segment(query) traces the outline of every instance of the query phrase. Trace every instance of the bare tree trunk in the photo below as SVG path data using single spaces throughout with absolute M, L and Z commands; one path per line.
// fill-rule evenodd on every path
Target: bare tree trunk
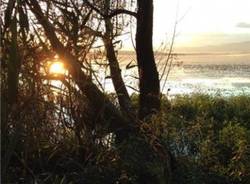
M 160 110 L 160 83 L 157 69 L 154 56 L 152 39 L 153 37 L 153 0 L 137 0 L 137 4 L 138 8 L 137 17 L 136 43 L 136 50 L 137 58 L 139 73 L 139 86 L 140 90 L 139 103 L 139 118 L 144 119 L 149 117 Z M 169 151 L 162 147 L 162 151 L 163 155 L 162 158 L 162 162 L 165 168 L 164 179 L 164 183 L 170 184 L 172 181 L 171 156 Z M 158 180 L 156 176 L 152 175 L 152 173 L 146 171 L 138 176 L 138 182 L 144 184 L 158 183 L 162 183 L 163 181 Z
M 140 107 L 139 112 L 139 118 L 142 119 L 160 110 L 160 89 L 158 73 L 156 66 L 154 57 L 152 40 L 153 32 L 153 0 L 138 0 L 137 26 L 136 35 L 136 48 L 137 58 L 139 73 L 139 78 L 140 82 L 139 86 L 140 90 L 139 103 Z
M 8 170 L 8 167 L 14 152 L 14 150 L 19 141 L 21 145 L 20 136 L 23 130 L 22 125 L 18 121 L 20 113 L 16 112 L 15 113 L 18 99 L 18 91 L 19 73 L 21 60 L 19 52 L 18 44 L 17 21 L 15 17 L 11 21 L 10 29 L 11 35 L 10 40 L 10 44 L 7 51 L 10 55 L 8 59 L 7 84 L 7 100 L 2 98 L 4 106 L 1 108 L 6 108 L 1 111 L 3 116 L 1 120 L 2 120 L 1 125 L 2 134 L 2 138 L 1 143 L 5 152 L 3 152 L 3 164 L 2 171 L 4 178 Z M 11 113 L 13 116 L 13 135 L 8 137 L 8 117 Z
M 106 30 L 103 39 L 106 51 L 106 55 L 109 62 L 110 71 L 112 80 L 118 99 L 122 112 L 126 114 L 124 115 L 132 116 L 132 114 L 133 114 L 131 101 L 127 90 L 122 77 L 121 72 L 119 65 L 119 64 L 115 51 L 113 43 L 112 43 L 114 38 L 113 31 L 113 25 L 111 21 L 111 18 L 105 18 L 105 28 Z M 109 9 L 111 5 L 109 0 L 105 0 L 104 13 L 107 14 L 109 13 Z
M 112 26 L 110 20 L 105 20 L 106 32 L 106 33 L 103 38 L 106 51 L 106 55 L 109 62 L 110 71 L 112 80 L 118 99 L 121 109 L 124 114 L 128 116 L 132 116 L 134 115 L 130 98 L 125 85 L 123 79 L 121 75 L 121 72 L 117 58 L 112 41 Z

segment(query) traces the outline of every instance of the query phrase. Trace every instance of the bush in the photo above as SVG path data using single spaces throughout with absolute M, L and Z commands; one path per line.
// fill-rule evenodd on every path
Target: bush
M 167 112 L 163 110 L 164 121 L 166 125 L 165 130 L 165 139 L 171 151 L 175 156 L 178 165 L 176 173 L 177 177 L 177 183 L 245 183 L 250 182 L 249 178 L 250 174 L 250 141 L 249 137 L 250 133 L 249 124 L 250 106 L 249 104 L 250 96 L 218 97 L 199 94 L 194 94 L 189 96 L 178 96 L 171 100 L 171 110 Z

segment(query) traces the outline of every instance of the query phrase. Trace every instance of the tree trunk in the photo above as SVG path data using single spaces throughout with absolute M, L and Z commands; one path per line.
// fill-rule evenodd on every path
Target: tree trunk
M 2 174 L 5 176 L 8 169 L 9 164 L 14 153 L 14 150 L 17 144 L 22 144 L 20 137 L 23 131 L 22 126 L 18 121 L 20 113 L 16 112 L 15 113 L 18 99 L 18 90 L 19 74 L 21 59 L 19 52 L 18 43 L 17 21 L 15 17 L 11 20 L 10 31 L 11 35 L 10 40 L 10 44 L 7 48 L 7 52 L 10 53 L 9 57 L 7 61 L 8 66 L 7 77 L 7 95 L 4 94 L 2 101 L 3 106 L 1 107 L 6 109 L 1 109 L 3 113 L 1 117 L 2 117 L 1 127 L 2 133 L 2 137 L 1 144 L 3 149 L 2 154 L 4 159 L 3 160 Z M 13 134 L 8 136 L 8 116 L 12 113 L 13 129 Z M 7 96 L 7 102 L 5 97 Z
M 153 0 L 138 0 L 137 26 L 136 35 L 136 48 L 137 58 L 139 73 L 139 86 L 140 90 L 139 103 L 139 118 L 142 119 L 151 115 L 160 110 L 160 89 L 158 73 L 156 66 L 154 57 L 152 40 L 153 32 Z
M 112 25 L 110 19 L 106 19 L 105 22 L 106 32 L 103 39 L 106 51 L 106 56 L 108 60 L 109 64 L 112 81 L 115 89 L 122 112 L 126 115 L 132 117 L 134 113 L 133 113 L 131 101 L 125 85 L 123 79 L 121 75 L 121 71 L 119 65 L 116 54 L 115 53 L 114 46 L 112 42 L 113 38 L 112 37 Z
M 114 29 L 113 25 L 111 21 L 111 18 L 105 18 L 105 33 L 103 39 L 106 52 L 106 56 L 108 60 L 109 64 L 110 71 L 111 77 L 118 99 L 122 114 L 124 114 L 130 121 L 134 121 L 135 117 L 135 113 L 132 108 L 132 103 L 122 77 L 120 68 L 118 60 L 115 51 L 113 43 L 114 35 L 113 36 Z M 120 130 L 116 133 L 116 141 L 118 144 L 124 141 L 129 135 L 132 132 L 128 124 L 128 126 Z M 105 4 L 104 9 L 105 14 L 108 14 L 111 5 L 110 0 L 105 0 Z
M 142 120 L 146 118 L 150 118 L 153 114 L 158 112 L 160 109 L 160 83 L 157 69 L 154 56 L 152 39 L 153 37 L 153 0 L 137 0 L 137 4 L 138 8 L 137 17 L 136 43 L 136 50 L 137 58 L 139 73 L 139 87 L 140 91 L 139 102 L 139 118 Z M 138 178 L 138 182 L 144 184 L 159 183 L 163 183 L 163 181 L 168 184 L 172 183 L 172 173 L 171 164 L 170 153 L 162 147 L 162 152 L 163 154 L 162 159 L 162 163 L 165 168 L 164 178 L 160 179 L 153 175 L 150 171 L 146 171 L 141 173 Z

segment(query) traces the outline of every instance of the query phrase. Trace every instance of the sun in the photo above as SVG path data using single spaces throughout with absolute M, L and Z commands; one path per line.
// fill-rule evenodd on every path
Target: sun
M 59 74 L 65 74 L 66 71 L 63 63 L 58 61 L 56 62 L 51 63 L 51 65 L 49 67 L 49 73 L 58 75 Z

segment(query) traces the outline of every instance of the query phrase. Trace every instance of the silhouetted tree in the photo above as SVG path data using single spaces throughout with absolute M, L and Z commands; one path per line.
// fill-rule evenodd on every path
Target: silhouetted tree
M 138 67 L 139 71 L 140 85 L 140 95 L 139 102 L 140 106 L 139 113 L 139 117 L 142 119 L 147 116 L 151 114 L 159 111 L 160 107 L 160 89 L 159 78 L 156 66 L 154 57 L 152 40 L 153 32 L 153 0 L 138 0 L 137 24 L 136 35 L 136 48 Z
M 34 101 L 38 104 L 32 113 L 32 121 L 36 122 L 35 117 L 40 111 L 47 112 L 44 105 L 47 100 L 51 104 L 50 109 L 53 113 L 42 116 L 37 115 L 42 122 L 55 122 L 61 128 L 53 136 L 60 135 L 59 131 L 64 131 L 64 126 L 73 130 L 80 146 L 84 144 L 94 146 L 98 142 L 105 140 L 105 136 L 111 133 L 116 135 L 117 147 L 129 140 L 131 136 L 140 137 L 140 126 L 145 122 L 150 122 L 151 116 L 160 111 L 160 100 L 159 79 L 154 57 L 152 40 L 153 32 L 153 0 L 137 0 L 137 13 L 124 8 L 128 1 L 115 2 L 111 0 L 99 1 L 83 1 L 51 0 L 53 1 L 22 0 L 15 5 L 15 1 L 11 0 L 5 3 L 7 5 L 4 31 L 9 34 L 4 43 L 10 43 L 5 52 L 9 57 L 7 62 L 9 66 L 7 72 L 8 95 L 9 105 L 14 104 L 18 95 L 18 85 L 28 83 L 33 90 L 32 95 L 36 94 L 40 85 L 44 85 L 38 73 L 40 67 L 35 65 L 36 61 L 42 62 L 43 58 L 36 58 L 37 54 L 41 52 L 46 55 L 56 55 L 63 60 L 68 72 L 64 77 L 58 76 L 45 76 L 44 80 L 53 79 L 60 80 L 66 88 L 59 90 L 66 95 L 53 96 L 49 90 L 37 93 L 38 97 Z M 122 14 L 132 16 L 137 19 L 136 38 L 136 51 L 139 75 L 139 101 L 138 116 L 132 106 L 132 103 L 123 80 L 115 47 L 115 37 L 122 35 L 124 24 L 118 25 Z M 110 70 L 111 77 L 120 107 L 115 106 L 107 94 L 103 93 L 96 83 L 88 73 L 93 71 L 86 66 L 87 55 L 91 53 L 94 44 L 98 39 L 102 39 Z M 142 160 L 149 157 L 149 161 L 161 160 L 164 166 L 165 175 L 164 182 L 169 183 L 171 178 L 170 157 L 168 151 L 154 138 L 156 157 L 149 154 L 153 152 L 151 148 L 147 149 L 149 155 L 141 155 L 139 166 L 142 170 L 147 169 Z M 23 124 L 17 122 L 20 115 L 29 112 L 25 109 L 19 113 L 15 120 L 17 127 L 14 131 L 19 137 L 14 136 L 14 141 L 10 140 L 11 148 L 5 149 L 6 154 L 5 172 L 9 161 L 15 152 L 16 140 L 20 140 L 19 131 L 25 126 L 25 134 L 33 135 L 37 134 L 44 138 L 44 134 L 32 129 L 36 126 L 27 123 L 25 119 Z M 31 79 L 19 81 L 19 68 L 28 68 L 29 64 L 22 63 L 24 58 L 19 56 L 20 52 L 17 42 L 29 55 L 28 60 L 34 68 Z M 138 175 L 137 182 L 141 183 L 160 182 L 151 171 L 136 171 Z M 24 165 L 26 171 L 33 175 L 31 170 L 19 159 L 20 163 Z M 89 150 L 81 148 L 76 150 L 84 154 Z M 27 143 L 36 144 L 31 140 L 23 140 Z M 147 129 L 149 137 L 153 136 L 151 131 Z M 18 25 L 16 19 L 17 11 L 19 16 Z M 38 98 L 42 101 L 42 106 L 38 102 Z M 90 140 L 85 142 L 83 136 Z M 132 163 L 137 168 L 138 163 Z M 67 119 L 61 114 L 66 114 Z M 27 156 L 24 161 L 29 161 Z M 8 55 L 11 51 L 14 55 Z M 8 26 L 9 18 L 11 22 Z M 27 40 L 31 41 L 27 45 Z M 32 109 L 28 104 L 28 109 Z M 28 20 L 29 15 L 32 19 Z M 72 120 L 70 124 L 68 119 Z

